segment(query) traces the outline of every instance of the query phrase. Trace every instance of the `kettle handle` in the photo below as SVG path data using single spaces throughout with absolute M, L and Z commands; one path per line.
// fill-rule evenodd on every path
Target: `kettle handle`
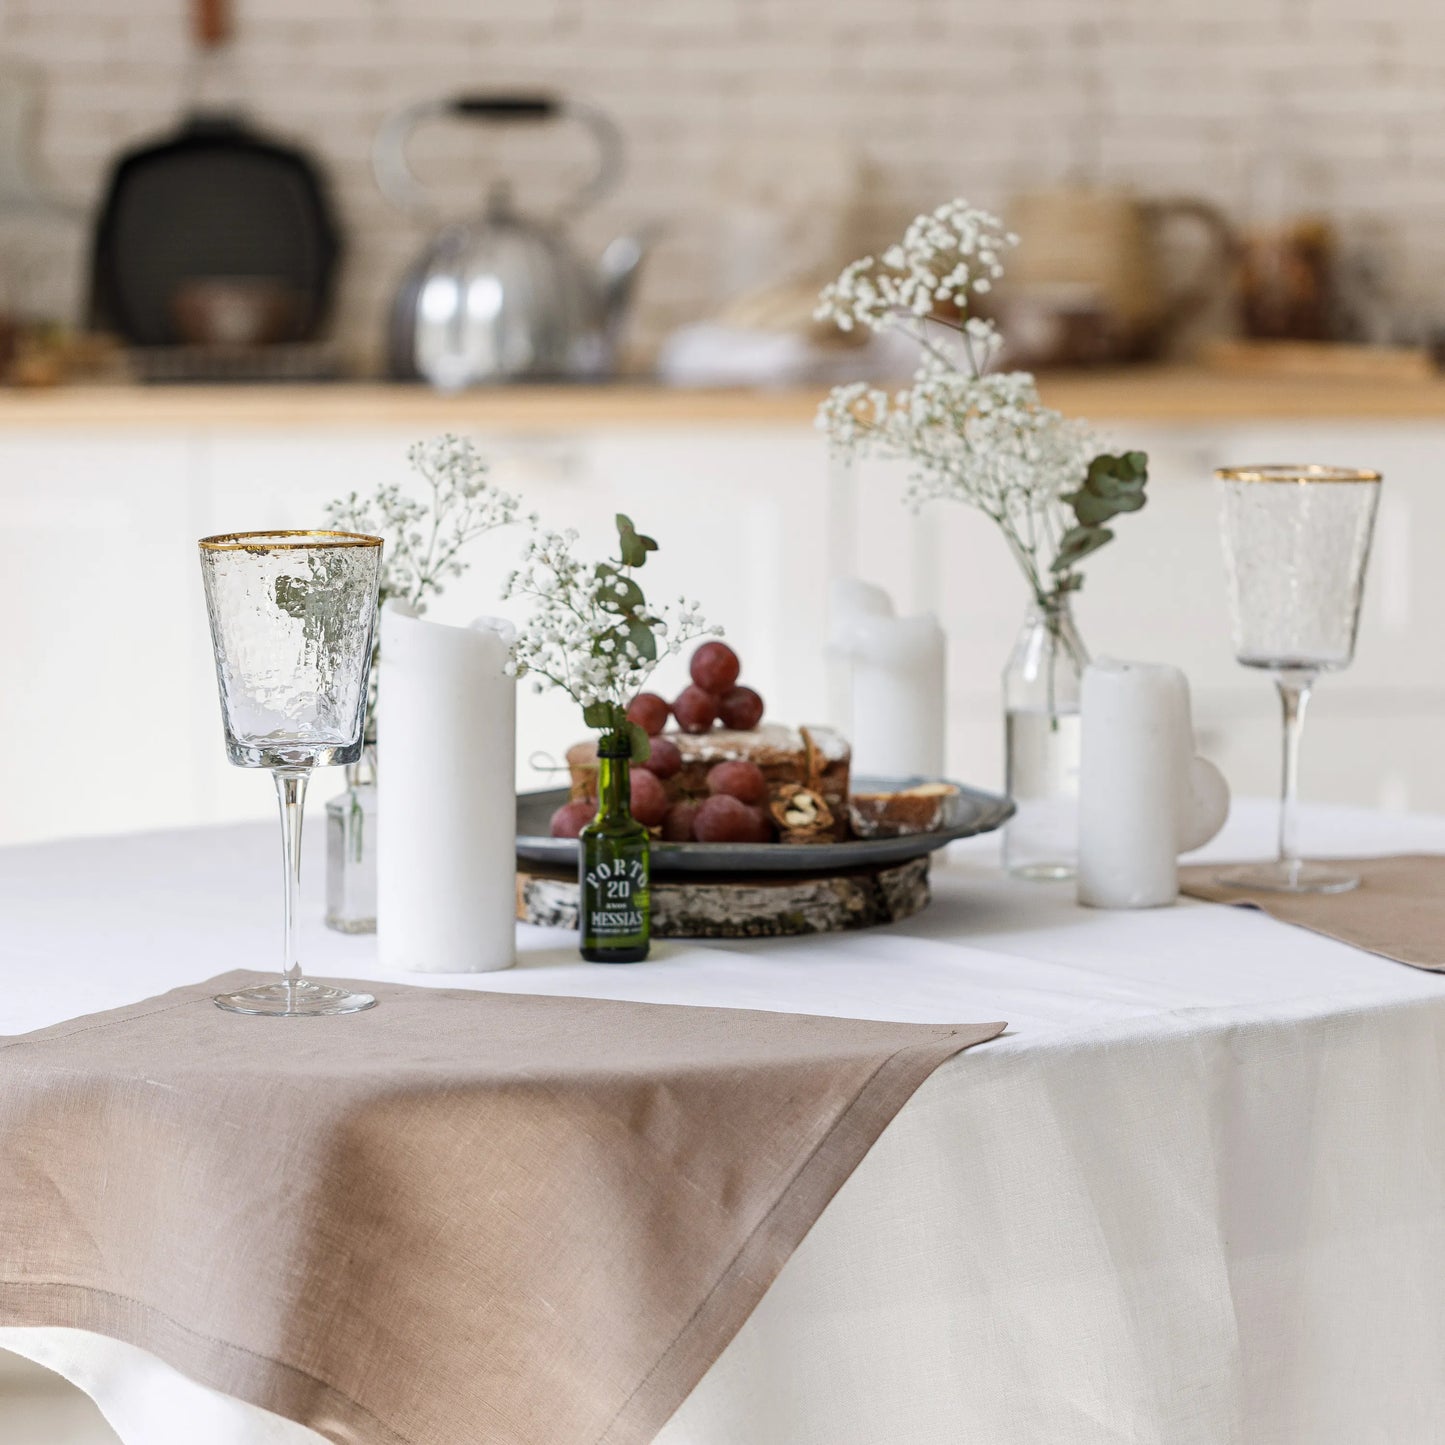
M 1147 223 L 1158 233 L 1173 219 L 1180 218 L 1194 223 L 1207 237 L 1208 248 L 1196 275 L 1180 286 L 1167 301 L 1155 331 L 1161 334 L 1171 331 L 1196 317 L 1218 293 L 1222 282 L 1228 278 L 1237 258 L 1239 246 L 1237 234 L 1221 211 L 1206 201 L 1190 197 L 1144 200 L 1142 207 Z
M 384 120 L 373 143 L 373 168 L 378 187 L 389 201 L 404 212 L 431 210 L 429 193 L 417 179 L 407 159 L 406 146 L 413 131 L 426 121 L 447 117 L 504 124 L 516 121 L 575 120 L 591 131 L 599 152 L 593 173 L 561 207 L 562 215 L 575 214 L 594 204 L 615 187 L 621 175 L 623 143 L 620 130 L 608 115 L 588 103 L 540 94 L 498 93 L 466 93 L 444 98 L 418 102 L 395 111 Z

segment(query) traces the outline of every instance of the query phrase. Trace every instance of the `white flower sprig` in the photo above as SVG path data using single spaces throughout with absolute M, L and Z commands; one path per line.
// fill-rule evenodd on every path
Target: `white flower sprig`
M 468 544 L 487 532 L 517 520 L 519 499 L 490 482 L 488 463 L 469 440 L 448 434 L 411 446 L 406 456 L 412 469 L 425 483 L 428 494 L 420 498 L 394 483 L 383 484 L 372 496 L 364 498 L 354 491 L 326 506 L 328 523 L 337 529 L 380 535 L 386 540 L 379 601 L 400 598 L 424 614 L 428 599 L 443 594 L 446 581 L 462 576 L 470 564 L 462 555 Z
M 446 581 L 462 576 L 470 564 L 462 554 L 469 544 L 485 533 L 517 520 L 519 499 L 489 481 L 487 462 L 469 440 L 448 434 L 410 446 L 406 456 L 411 467 L 425 484 L 425 495 L 418 496 L 394 483 L 383 484 L 373 495 L 363 498 L 355 491 L 328 504 L 324 511 L 330 527 L 384 537 L 385 543 L 377 606 L 393 598 L 404 600 L 420 615 L 426 613 L 428 599 L 443 594 Z M 365 731 L 368 742 L 376 742 L 379 693 L 379 632 L 373 648 Z
M 820 295 L 814 318 L 833 322 L 845 332 L 859 325 L 877 333 L 889 329 L 903 329 L 940 362 L 952 365 L 951 351 L 939 342 L 937 328 L 952 330 L 975 375 L 983 371 L 1001 343 L 992 322 L 967 315 L 974 297 L 987 293 L 1004 273 L 1003 255 L 1018 244 L 1018 237 L 1007 230 L 999 218 L 958 198 L 912 220 L 900 242 L 889 247 L 879 260 L 868 256 L 850 264 Z
M 505 582 L 503 597 L 528 599 L 534 606 L 530 616 L 519 626 L 509 669 L 514 676 L 531 675 L 535 691 L 557 687 L 580 705 L 587 725 L 609 732 L 632 730 L 634 746 L 646 757 L 646 735 L 626 722 L 626 709 L 662 659 L 699 637 L 721 635 L 721 629 L 707 624 L 696 603 L 680 597 L 675 608 L 648 605 L 634 574 L 658 544 L 635 530 L 630 518 L 617 516 L 619 551 L 618 559 L 592 563 L 575 555 L 576 530 L 552 531 L 534 524 L 520 566 Z
M 892 395 L 861 384 L 838 388 L 824 401 L 819 420 L 835 453 L 901 459 L 910 463 L 905 498 L 915 509 L 932 500 L 958 501 L 980 510 L 997 524 L 1037 599 L 1044 603 L 1058 582 L 1049 572 L 1070 525 L 1062 498 L 1082 481 L 1098 446 L 1088 427 L 1042 405 L 1031 375 L 1014 372 L 974 377 L 926 365 L 918 371 L 913 385 Z
M 1134 452 L 1125 459 L 1096 455 L 1098 443 L 1088 427 L 1042 405 L 1033 377 L 1025 372 L 988 372 L 1003 341 L 992 321 L 969 315 L 969 306 L 1003 276 L 1003 254 L 1019 242 L 996 216 L 956 199 L 912 221 L 899 244 L 850 265 L 822 292 L 815 315 L 844 329 L 901 330 L 920 343 L 921 359 L 911 385 L 892 394 L 859 382 L 834 389 L 819 410 L 818 423 L 836 456 L 901 458 L 910 464 L 906 498 L 916 508 L 936 498 L 958 501 L 982 511 L 998 525 L 1040 604 L 1047 607 L 1082 584 L 1076 563 L 1113 537 L 1100 523 L 1116 513 L 1142 507 L 1146 458 Z

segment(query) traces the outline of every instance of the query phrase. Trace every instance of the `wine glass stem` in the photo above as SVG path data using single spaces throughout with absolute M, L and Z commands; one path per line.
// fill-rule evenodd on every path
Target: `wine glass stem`
M 1295 875 L 1298 871 L 1300 859 L 1297 832 L 1297 803 L 1300 742 L 1306 710 L 1314 680 L 1314 673 L 1291 671 L 1277 674 L 1276 681 L 1282 705 L 1283 729 L 1282 776 L 1278 850 L 1279 861 Z
M 284 886 L 284 980 L 289 986 L 301 982 L 302 972 L 299 957 L 299 899 L 303 810 L 310 770 L 276 769 L 274 773 L 282 826 Z

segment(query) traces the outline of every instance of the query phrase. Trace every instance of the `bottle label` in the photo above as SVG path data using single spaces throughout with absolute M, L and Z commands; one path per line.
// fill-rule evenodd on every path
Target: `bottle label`
M 648 885 L 647 869 L 639 858 L 600 860 L 584 874 L 586 915 L 583 921 L 585 932 L 596 937 L 626 937 L 638 934 L 644 928 L 645 918 L 643 901 Z

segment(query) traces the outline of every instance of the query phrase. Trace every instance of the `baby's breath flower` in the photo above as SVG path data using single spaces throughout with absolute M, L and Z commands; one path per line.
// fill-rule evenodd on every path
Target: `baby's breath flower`
M 887 248 L 880 258 L 865 257 L 850 264 L 820 295 L 815 318 L 832 321 L 846 332 L 856 325 L 880 332 L 904 317 L 922 321 L 942 305 L 951 305 L 961 317 L 967 314 L 970 293 L 983 294 L 1004 274 L 999 254 L 1018 242 L 997 217 L 958 198 L 914 219 L 899 242 Z
M 1098 447 L 1089 429 L 1042 405 L 1032 377 L 1023 372 L 992 373 L 989 369 L 1003 342 L 993 322 L 969 314 L 970 298 L 986 295 L 1003 275 L 1002 255 L 1019 241 L 996 216 L 956 199 L 914 219 L 898 243 L 849 265 L 821 294 L 815 315 L 844 329 L 901 330 L 919 342 L 922 356 L 911 385 L 891 395 L 861 382 L 835 388 L 821 406 L 816 420 L 835 455 L 846 458 L 874 455 L 910 463 L 906 497 L 916 508 L 934 499 L 956 500 L 980 509 L 997 522 L 1038 594 L 1056 585 L 1049 568 L 1070 520 L 1059 497 L 1079 486 Z
M 324 508 L 328 524 L 335 529 L 382 536 L 385 542 L 378 600 L 403 599 L 424 616 L 429 598 L 443 594 L 445 578 L 462 576 L 470 564 L 462 554 L 467 545 L 482 534 L 517 520 L 518 499 L 489 482 L 487 463 L 470 441 L 448 434 L 411 446 L 406 457 L 427 488 L 424 498 L 407 494 L 395 483 L 383 483 L 371 497 L 362 499 L 355 490 Z M 368 739 L 375 736 L 378 672 L 373 665 L 366 728 Z
M 399 597 L 422 609 L 428 597 L 440 594 L 444 577 L 461 577 L 469 564 L 461 554 L 468 543 L 484 533 L 517 520 L 518 499 L 488 481 L 488 464 L 470 440 L 447 434 L 413 445 L 407 452 L 408 462 L 427 487 L 424 499 L 404 493 L 396 483 L 383 484 L 371 498 L 363 499 L 354 491 L 324 509 L 331 527 L 385 537 L 380 600 Z
M 518 675 L 531 674 L 537 692 L 551 685 L 564 691 L 583 707 L 601 702 L 622 710 L 643 687 L 659 660 L 694 638 L 721 632 L 705 624 L 696 603 L 681 598 L 676 609 L 652 609 L 648 603 L 622 614 L 618 609 L 632 592 L 631 567 L 583 562 L 573 552 L 577 531 L 553 532 L 533 522 L 520 567 L 507 580 L 503 597 L 528 599 L 533 612 L 519 627 L 511 658 Z M 640 626 L 652 634 L 656 656 L 650 658 L 634 638 L 633 629 Z

